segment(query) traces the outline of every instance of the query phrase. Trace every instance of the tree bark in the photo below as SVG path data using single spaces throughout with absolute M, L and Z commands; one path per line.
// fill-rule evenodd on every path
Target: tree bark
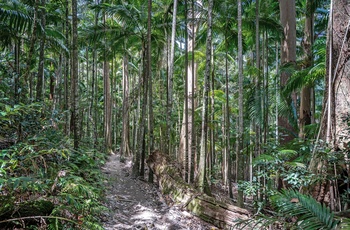
M 148 88 L 149 86 L 148 93 L 149 102 L 148 111 L 148 142 L 148 155 L 152 154 L 151 153 L 154 149 L 154 125 L 153 104 L 153 91 L 152 86 L 153 88 L 152 75 L 152 48 L 151 44 L 152 40 L 151 36 L 152 28 L 152 0 L 148 0 L 148 13 L 147 34 L 147 44 L 148 42 L 147 48 L 148 46 L 147 53 L 147 69 Z M 149 182 L 153 183 L 153 173 L 150 169 L 149 174 Z
M 295 65 L 296 61 L 296 15 L 295 0 L 279 0 L 280 14 L 280 18 L 283 29 L 283 37 L 281 47 L 281 65 Z M 282 137 L 280 143 L 283 144 L 287 143 L 292 140 L 295 136 L 295 131 L 293 126 L 289 119 L 285 117 L 280 116 L 278 122 L 281 128 L 281 132 L 280 133 Z M 285 71 L 281 73 L 280 80 L 281 90 L 285 86 L 291 74 Z M 295 108 L 294 100 L 292 100 L 292 96 L 288 95 L 285 99 L 287 103 Z
M 238 17 L 238 79 L 239 93 L 238 104 L 239 110 L 238 121 L 237 144 L 237 152 L 236 156 L 237 170 L 237 181 L 239 182 L 244 180 L 244 173 L 243 138 L 244 127 L 243 118 L 243 108 L 244 110 L 243 103 L 243 55 L 242 32 L 242 9 L 241 0 L 238 0 L 238 14 L 237 19 Z M 237 203 L 239 207 L 244 207 L 243 198 L 243 191 L 239 190 L 237 197 Z
M 197 190 L 192 188 L 187 184 L 183 182 L 178 169 L 173 166 L 168 156 L 158 151 L 154 151 L 147 160 L 148 167 L 153 171 L 157 178 L 159 186 L 163 195 L 167 195 L 179 205 L 191 212 L 195 215 L 209 223 L 210 223 L 220 228 L 227 228 L 232 227 L 236 224 L 235 220 L 240 219 L 248 219 L 251 214 L 248 210 L 218 201 Z
M 206 167 L 207 145 L 208 119 L 209 98 L 208 98 L 210 82 L 211 64 L 211 58 L 212 36 L 212 13 L 213 1 L 209 0 L 208 3 L 208 28 L 207 32 L 206 51 L 206 65 L 204 77 L 203 103 L 202 114 L 202 125 L 200 145 L 201 146 L 200 151 L 199 163 L 198 168 L 198 184 L 201 192 L 205 191 L 206 189 L 205 181 L 206 177 Z
M 193 182 L 194 176 L 194 167 L 196 164 L 194 161 L 195 150 L 196 148 L 195 143 L 195 139 L 194 112 L 196 108 L 196 104 L 194 99 L 195 95 L 195 91 L 197 88 L 197 64 L 194 58 L 195 39 L 198 28 L 198 25 L 195 21 L 197 15 L 191 6 L 191 12 L 187 13 L 191 16 L 190 24 L 189 22 L 187 30 L 188 28 L 187 52 L 192 52 L 192 59 L 186 67 L 187 69 L 186 93 L 184 109 L 181 131 L 180 136 L 180 142 L 178 151 L 179 155 L 178 159 L 183 159 L 186 155 L 186 146 L 188 146 L 187 153 L 187 170 L 183 170 L 188 172 L 188 183 Z M 186 110 L 188 115 L 186 120 Z M 186 123 L 188 128 L 186 132 L 186 130 Z M 186 139 L 188 143 L 186 145 Z M 186 167 L 184 164 L 183 167 Z
M 350 104 L 349 100 L 350 90 L 350 82 L 349 78 L 350 68 L 350 55 L 348 51 L 350 47 L 349 43 L 350 9 L 350 3 L 345 0 L 334 0 L 332 3 L 328 28 L 327 55 L 327 73 L 329 74 L 325 79 L 325 88 L 323 106 L 323 121 L 321 125 L 320 139 L 324 140 L 332 152 L 340 153 L 344 154 L 344 159 L 331 164 L 326 160 L 315 150 L 309 166 L 311 172 L 315 174 L 322 175 L 323 180 L 311 186 L 310 190 L 312 194 L 319 202 L 323 202 L 330 205 L 332 210 L 336 209 L 341 210 L 339 203 L 333 189 L 337 189 L 334 185 L 334 181 L 328 180 L 328 175 L 331 174 L 338 176 L 339 170 L 347 171 L 349 176 L 350 170 L 340 163 L 348 160 L 349 142 L 350 138 L 348 121 L 350 117 Z M 328 171 L 326 170 L 332 168 Z
M 72 0 L 72 76 L 71 83 L 72 81 L 71 90 L 71 128 L 73 132 L 74 145 L 74 149 L 78 150 L 79 146 L 79 140 L 80 142 L 78 123 L 79 125 L 78 104 L 78 51 L 78 25 L 77 4 L 77 0 Z
M 130 156 L 129 135 L 129 81 L 128 60 L 128 56 L 125 52 L 123 59 L 123 80 L 122 85 L 123 91 L 122 120 L 123 120 L 122 127 L 122 139 L 120 147 L 120 152 L 121 156 Z
M 309 68 L 312 64 L 313 56 L 312 52 L 313 38 L 313 13 L 312 8 L 313 0 L 307 0 L 306 7 L 305 23 L 304 32 L 304 36 L 302 44 L 303 44 L 304 56 L 304 63 L 303 68 Z M 299 138 L 307 138 L 304 130 L 306 125 L 311 124 L 311 115 L 312 117 L 311 108 L 311 93 L 312 89 L 310 85 L 305 85 L 302 89 L 300 97 L 300 101 L 299 124 Z
M 172 124 L 172 119 L 171 117 L 172 113 L 173 93 L 173 77 L 174 65 L 175 45 L 176 24 L 177 10 L 178 0 L 174 0 L 173 11 L 172 25 L 171 40 L 170 54 L 169 58 L 168 71 L 168 80 L 167 101 L 167 112 L 166 116 L 167 132 L 167 138 L 166 136 L 168 148 L 167 149 L 169 154 L 171 154 L 171 133 L 170 135 Z

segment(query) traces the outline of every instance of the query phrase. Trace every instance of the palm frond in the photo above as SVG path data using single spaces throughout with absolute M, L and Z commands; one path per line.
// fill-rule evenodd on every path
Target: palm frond
M 297 217 L 298 221 L 294 224 L 300 229 L 308 230 L 319 229 L 334 229 L 340 225 L 340 221 L 335 219 L 334 215 L 326 205 L 320 203 L 310 196 L 304 195 L 296 191 L 292 190 L 285 190 L 271 197 L 272 203 L 279 213 L 283 216 L 287 218 L 293 218 Z
M 1 22 L 5 22 L 8 27 L 13 29 L 14 30 L 18 33 L 22 33 L 31 26 L 32 22 L 32 18 L 28 15 L 27 14 L 17 10 L 13 9 L 6 9 L 4 4 L 0 4 L 0 20 Z

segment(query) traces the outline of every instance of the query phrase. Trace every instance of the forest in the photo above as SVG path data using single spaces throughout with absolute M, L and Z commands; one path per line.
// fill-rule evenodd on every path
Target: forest
M 163 195 L 201 219 L 219 228 L 236 229 L 350 229 L 350 164 L 349 160 L 350 138 L 350 2 L 346 0 L 143 0 L 0 0 L 0 229 L 106 229 L 101 218 L 108 210 L 105 201 L 109 191 L 105 182 L 113 180 L 113 176 L 106 177 L 102 170 L 115 154 L 122 165 L 131 160 L 130 174 L 125 180 L 154 184 Z M 142 229 L 159 229 L 148 227 Z

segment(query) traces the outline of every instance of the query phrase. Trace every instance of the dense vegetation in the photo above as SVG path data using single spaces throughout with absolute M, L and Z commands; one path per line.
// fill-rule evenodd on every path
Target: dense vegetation
M 209 194 L 210 186 L 222 184 L 228 194 L 240 207 L 247 206 L 246 200 L 258 215 L 254 223 L 243 223 L 248 225 L 257 224 L 285 228 L 314 229 L 319 228 L 332 229 L 340 225 L 340 216 L 346 216 L 350 194 L 348 176 L 350 172 L 348 159 L 350 131 L 349 126 L 349 71 L 348 36 L 350 4 L 345 1 L 281 0 L 196 1 L 182 0 L 127 1 L 123 0 L 1 0 L 0 6 L 0 228 L 14 226 L 59 229 L 100 229 L 98 214 L 105 209 L 101 204 L 103 185 L 99 169 L 110 152 L 118 152 L 124 157 L 133 157 L 133 177 L 145 177 L 145 158 L 157 148 L 177 161 L 184 181 Z

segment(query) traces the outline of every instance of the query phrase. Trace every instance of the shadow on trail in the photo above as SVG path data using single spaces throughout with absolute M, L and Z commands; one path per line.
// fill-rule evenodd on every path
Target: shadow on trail
M 112 155 L 102 169 L 107 179 L 105 182 L 106 186 L 106 207 L 111 211 L 104 214 L 104 227 L 106 230 L 125 229 L 172 230 L 186 229 L 195 230 L 216 229 L 187 212 L 182 210 L 176 205 L 169 207 L 162 196 L 159 192 L 155 184 L 150 184 L 144 181 L 136 179 L 132 179 L 131 174 L 132 165 L 130 159 L 121 164 L 119 155 Z

